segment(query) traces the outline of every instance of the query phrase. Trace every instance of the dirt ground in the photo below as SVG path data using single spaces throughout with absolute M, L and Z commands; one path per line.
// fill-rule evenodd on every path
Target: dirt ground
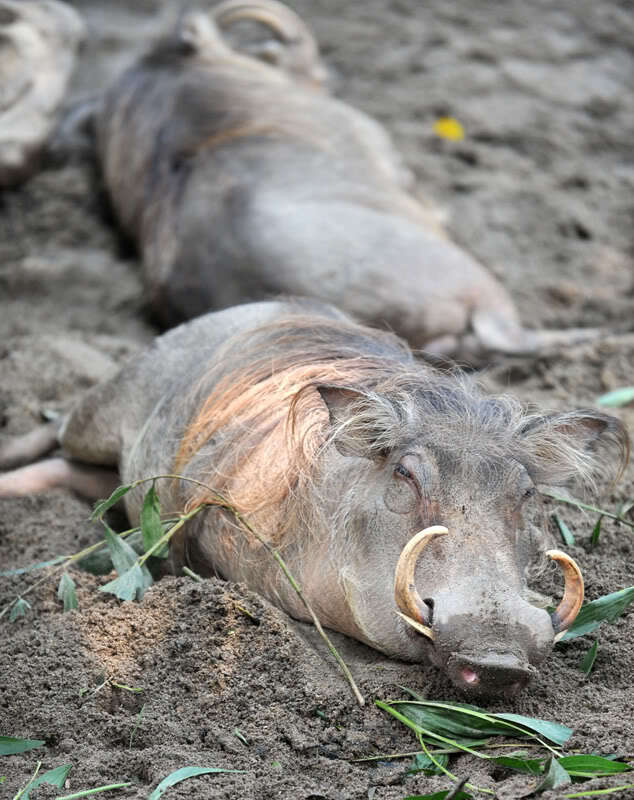
M 298 0 L 292 4 L 316 30 L 338 94 L 379 118 L 391 131 L 425 192 L 446 210 L 451 235 L 480 258 L 510 288 L 528 326 L 601 326 L 613 332 L 598 343 L 575 347 L 550 358 L 496 358 L 485 374 L 490 386 L 557 409 L 593 404 L 600 393 L 634 382 L 634 158 L 634 17 L 628 0 L 508 0 L 355 1 Z M 311 627 L 297 624 L 240 585 L 166 578 L 149 590 L 142 604 L 123 604 L 95 589 L 107 579 L 72 570 L 79 589 L 80 610 L 62 614 L 54 578 L 26 597 L 33 608 L 15 623 L 0 619 L 0 734 L 47 740 L 45 748 L 0 760 L 0 796 L 12 798 L 42 759 L 42 770 L 72 762 L 67 792 L 123 781 L 134 785 L 104 797 L 143 798 L 173 769 L 193 765 L 245 770 L 192 779 L 169 790 L 169 798 L 263 798 L 396 800 L 450 786 L 448 778 L 406 775 L 411 758 L 358 762 L 360 757 L 417 750 L 413 735 L 374 705 L 375 698 L 404 698 L 403 685 L 437 699 L 460 699 L 447 680 L 433 669 L 399 663 L 335 636 L 368 702 L 360 709 Z M 62 411 L 115 364 L 149 341 L 155 332 L 146 317 L 136 255 L 114 230 L 97 172 L 88 157 L 50 163 L 23 187 L 0 194 L 0 434 L 16 435 L 35 427 L 43 410 Z M 586 680 L 578 667 L 594 636 L 557 647 L 532 685 L 518 699 L 488 706 L 556 720 L 573 727 L 572 750 L 634 756 L 634 611 L 600 629 L 597 662 Z M 85 503 L 60 490 L 45 495 L 0 503 L 0 568 L 28 565 L 78 550 L 100 536 Z M 175 2 L 77 2 L 90 33 L 73 86 L 73 99 L 99 91 L 174 14 Z M 596 517 L 561 507 L 560 512 L 578 538 L 570 551 L 585 571 L 588 599 L 634 584 L 634 533 L 605 520 L 599 547 L 586 548 Z M 464 756 L 452 762 L 452 771 L 509 799 L 519 797 L 530 783 Z M 466 127 L 466 140 L 452 143 L 433 136 L 433 120 L 449 113 Z M 634 493 L 634 468 L 630 467 L 620 485 L 600 499 L 611 510 Z M 33 574 L 0 579 L 1 606 L 35 582 Z M 634 406 L 614 412 L 634 431 Z M 600 778 L 582 788 L 602 788 L 627 781 Z M 49 787 L 33 793 L 38 799 L 61 794 Z M 134 694 L 112 683 L 144 689 Z

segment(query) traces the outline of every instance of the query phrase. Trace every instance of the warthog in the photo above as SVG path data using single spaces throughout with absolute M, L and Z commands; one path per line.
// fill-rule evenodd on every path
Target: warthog
M 176 30 L 130 69 L 108 90 L 97 116 L 98 149 L 106 183 L 119 221 L 140 248 L 151 307 L 167 326 L 212 309 L 279 295 L 311 296 L 334 303 L 363 320 L 391 328 L 415 346 L 443 354 L 475 355 L 481 351 L 527 352 L 597 333 L 586 331 L 530 331 L 523 328 L 512 299 L 494 277 L 470 255 L 448 239 L 429 209 L 410 193 L 411 177 L 383 127 L 363 113 L 329 95 L 320 83 L 325 72 L 310 32 L 294 12 L 270 0 L 229 0 L 208 13 L 193 11 L 183 16 Z M 267 23 L 279 38 L 278 47 L 250 54 L 233 50 L 223 38 L 222 29 L 245 17 Z M 276 64 L 265 63 L 255 55 L 268 55 Z
M 604 472 L 614 450 L 627 457 L 628 440 L 621 422 L 594 409 L 547 415 L 525 412 L 512 398 L 484 396 L 462 376 L 442 373 L 416 359 L 405 343 L 390 333 L 370 329 L 315 301 L 249 304 L 205 315 L 158 338 L 154 346 L 125 366 L 116 377 L 90 390 L 65 420 L 58 435 L 49 427 L 3 447 L 0 465 L 35 457 L 60 442 L 65 454 L 1 475 L 0 496 L 23 494 L 63 485 L 89 495 L 104 495 L 118 483 L 169 472 L 202 481 L 208 489 L 177 479 L 160 484 L 164 507 L 175 511 L 213 500 L 219 490 L 260 535 L 280 551 L 323 623 L 394 657 L 437 664 L 458 686 L 473 693 L 512 693 L 523 687 L 579 610 L 584 586 L 577 565 L 561 551 L 548 551 L 565 572 L 565 596 L 552 616 L 528 601 L 527 572 L 537 554 L 537 537 L 521 519 L 541 483 L 560 485 Z M 306 611 L 276 564 L 258 541 L 245 534 L 228 511 L 211 507 L 192 519 L 170 548 L 173 570 L 186 564 L 205 577 L 214 574 L 245 583 L 298 619 L 306 619 Z M 139 520 L 143 490 L 136 489 L 124 498 L 130 520 Z
M 36 168 L 39 156 L 55 124 L 57 113 L 63 101 L 74 66 L 76 53 L 84 34 L 84 25 L 76 11 L 70 6 L 56 0 L 0 0 L 0 187 L 14 184 L 28 177 Z

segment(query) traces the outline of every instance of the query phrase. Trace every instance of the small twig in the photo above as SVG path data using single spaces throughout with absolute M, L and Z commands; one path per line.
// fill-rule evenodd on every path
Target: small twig
M 132 782 L 125 782 L 123 783 L 111 784 L 82 791 L 68 795 L 58 796 L 54 800 L 73 800 L 85 797 L 99 793 L 133 785 Z
M 421 734 L 419 732 L 418 736 L 421 746 L 425 754 L 439 770 L 445 774 L 453 781 L 458 782 L 456 787 L 454 789 L 445 799 L 446 800 L 450 797 L 456 797 L 458 793 L 456 789 L 460 790 L 465 786 L 470 789 L 492 795 L 496 793 L 489 789 L 478 787 L 472 784 L 468 783 L 466 779 L 462 780 L 452 773 L 438 761 L 427 747 Z
M 33 774 L 25 786 L 14 796 L 13 800 L 19 800 L 33 783 L 37 776 L 41 767 L 42 761 L 38 761 L 35 770 Z
M 197 582 L 203 582 L 203 578 L 188 567 L 183 565 L 182 572 L 190 577 Z
M 255 623 L 259 624 L 260 620 L 252 613 L 249 610 L 238 604 L 234 605 L 238 610 L 241 613 L 249 618 Z
M 547 489 L 542 489 L 541 493 L 555 500 L 586 510 L 603 515 L 616 521 L 624 524 L 634 530 L 634 521 L 631 521 L 620 515 L 583 502 L 575 498 L 569 498 Z
M 471 789 L 471 785 L 467 783 L 467 779 L 463 778 L 445 797 L 445 800 L 455 800 L 460 794 L 465 786 Z M 487 791 L 488 794 L 489 790 L 478 789 L 477 787 L 472 787 L 476 790 L 481 791 Z M 490 792 L 492 794 L 494 792 Z
M 421 751 L 397 753 L 382 754 L 349 759 L 350 762 L 358 762 L 384 760 L 411 757 L 419 755 Z M 521 742 L 521 744 L 515 742 L 513 743 L 498 743 L 484 744 L 478 745 L 482 748 L 494 749 L 501 748 L 526 749 L 539 747 L 539 745 L 526 742 Z M 451 755 L 462 752 L 457 748 L 451 748 L 440 748 L 429 751 L 435 755 Z M 623 756 L 623 760 L 627 760 L 627 756 Z
M 177 522 L 162 535 L 145 553 L 138 558 L 136 563 L 141 567 L 153 553 L 158 550 L 164 545 L 169 542 L 175 533 L 188 521 L 206 508 L 209 504 L 203 503 L 187 513 L 180 516 Z

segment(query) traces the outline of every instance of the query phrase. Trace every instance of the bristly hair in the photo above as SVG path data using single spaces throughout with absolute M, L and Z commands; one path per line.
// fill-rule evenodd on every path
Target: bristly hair
M 174 470 L 200 479 L 227 498 L 242 515 L 258 515 L 258 530 L 276 544 L 306 516 L 301 504 L 318 502 L 319 488 L 313 485 L 321 458 L 330 444 L 368 458 L 380 458 L 418 439 L 457 453 L 467 450 L 501 462 L 511 458 L 523 465 L 535 483 L 562 486 L 574 482 L 593 485 L 595 478 L 623 470 L 629 453 L 629 439 L 621 422 L 594 409 L 549 415 L 527 412 L 517 400 L 507 396 L 496 397 L 483 394 L 471 379 L 456 372 L 442 372 L 416 360 L 406 344 L 394 335 L 371 329 L 344 318 L 333 318 L 304 312 L 291 315 L 232 337 L 216 355 L 214 364 L 198 388 L 202 397 L 198 411 L 184 433 Z M 343 389 L 349 397 L 342 418 L 333 420 L 318 389 Z M 188 507 L 215 499 L 202 489 L 188 496 Z M 618 459 L 608 457 L 617 449 Z

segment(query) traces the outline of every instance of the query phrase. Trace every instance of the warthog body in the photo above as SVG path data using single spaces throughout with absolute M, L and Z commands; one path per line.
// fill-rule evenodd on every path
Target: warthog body
M 579 608 L 567 562 L 566 595 L 554 617 L 528 602 L 527 571 L 539 555 L 538 543 L 521 519 L 539 483 L 562 485 L 605 469 L 600 453 L 627 448 L 627 437 L 618 420 L 593 410 L 550 415 L 527 414 L 511 399 L 485 396 L 463 378 L 439 372 L 416 360 L 402 339 L 358 325 L 332 308 L 313 301 L 250 304 L 202 316 L 158 338 L 154 346 L 124 367 L 116 377 L 92 389 L 65 420 L 58 437 L 67 459 L 51 459 L 0 475 L 0 495 L 24 494 L 62 484 L 86 493 L 106 493 L 118 483 L 170 472 L 193 478 L 222 493 L 259 534 L 279 549 L 323 623 L 394 657 L 438 664 L 462 688 L 485 693 L 513 692 L 523 686 Z M 255 539 L 245 535 L 229 512 L 213 507 L 195 517 L 171 548 L 174 570 L 186 563 L 199 573 L 243 581 L 298 619 L 306 619 L 306 611 L 275 562 Z M 214 498 L 208 491 L 180 479 L 159 483 L 163 507 L 173 512 Z M 35 456 L 55 443 L 45 431 L 0 450 L 0 465 Z M 416 533 L 431 526 L 446 526 L 447 534 L 434 527 L 420 559 L 403 555 L 417 543 Z M 143 494 L 138 488 L 124 498 L 130 520 L 138 521 Z
M 337 305 L 365 321 L 389 327 L 417 347 L 445 354 L 498 350 L 518 353 L 581 337 L 587 333 L 524 330 L 510 296 L 480 263 L 448 239 L 429 210 L 410 193 L 411 179 L 385 130 L 368 116 L 315 87 L 309 78 L 323 74 L 315 46 L 301 49 L 302 58 L 279 58 L 277 67 L 228 47 L 213 20 L 224 16 L 192 12 L 185 16 L 176 31 L 125 73 L 107 93 L 97 120 L 98 148 L 106 182 L 117 216 L 140 249 L 151 306 L 168 326 L 211 309 L 278 295 L 312 296 Z M 247 6 L 244 17 L 271 2 L 240 3 L 236 0 L 220 8 Z M 303 28 L 294 41 L 305 41 L 310 34 Z M 280 13 L 277 3 L 267 19 Z

